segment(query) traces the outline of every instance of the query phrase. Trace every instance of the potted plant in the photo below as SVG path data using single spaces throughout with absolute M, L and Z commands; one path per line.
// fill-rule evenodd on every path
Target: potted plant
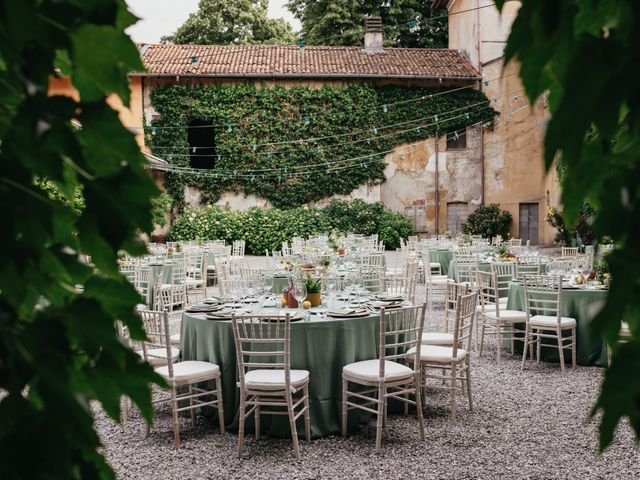
M 322 283 L 322 278 L 315 278 L 310 275 L 306 275 L 305 282 L 307 291 L 307 295 L 304 301 L 309 301 L 312 307 L 316 307 L 320 305 L 322 301 L 321 295 Z

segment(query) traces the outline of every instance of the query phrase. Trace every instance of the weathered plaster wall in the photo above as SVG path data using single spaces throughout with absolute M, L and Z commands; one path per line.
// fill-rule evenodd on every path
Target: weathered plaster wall
M 477 8 L 494 3 L 488 0 L 456 0 L 450 8 L 449 27 L 449 47 L 464 51 L 476 67 L 480 69 L 484 79 L 491 81 L 482 87 L 490 99 L 499 99 L 493 105 L 501 114 L 495 128 L 484 135 L 485 157 L 485 204 L 498 203 L 514 216 L 510 234 L 519 238 L 519 207 L 521 203 L 539 203 L 539 243 L 551 243 L 556 231 L 546 223 L 545 218 L 548 207 L 559 205 L 560 189 L 554 170 L 548 176 L 543 164 L 543 139 L 549 114 L 545 99 L 539 100 L 530 108 L 519 77 L 519 66 L 515 61 L 503 67 L 503 53 L 512 23 L 520 7 L 520 2 L 506 2 L 501 16 L 495 7 Z M 464 13 L 458 12 L 474 9 Z

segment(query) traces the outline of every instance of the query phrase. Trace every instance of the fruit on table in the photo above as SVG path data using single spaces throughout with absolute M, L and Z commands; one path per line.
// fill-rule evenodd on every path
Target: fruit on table
M 311 302 L 307 300 L 303 302 L 303 308 L 306 309 L 310 309 L 311 307 Z
M 576 278 L 576 284 L 581 285 L 585 282 L 585 280 L 583 276 L 581 275 L 577 277 Z

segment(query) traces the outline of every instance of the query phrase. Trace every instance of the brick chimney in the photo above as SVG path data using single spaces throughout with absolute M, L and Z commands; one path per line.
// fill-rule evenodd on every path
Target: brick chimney
M 383 52 L 383 36 L 382 19 L 378 16 L 373 16 L 371 17 L 365 17 L 364 24 L 364 51 L 372 53 Z

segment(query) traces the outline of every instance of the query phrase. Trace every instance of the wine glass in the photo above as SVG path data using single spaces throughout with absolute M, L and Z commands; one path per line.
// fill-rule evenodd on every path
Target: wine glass
M 328 305 L 329 308 L 333 308 L 334 298 L 334 294 L 337 284 L 337 277 L 335 272 L 331 272 L 327 277 L 326 282 L 326 286 L 329 298 Z
M 293 286 L 293 296 L 298 303 L 298 309 L 300 314 L 303 314 L 303 308 L 302 304 L 307 296 L 307 290 L 306 285 L 303 280 L 298 280 L 300 281 L 295 282 Z

